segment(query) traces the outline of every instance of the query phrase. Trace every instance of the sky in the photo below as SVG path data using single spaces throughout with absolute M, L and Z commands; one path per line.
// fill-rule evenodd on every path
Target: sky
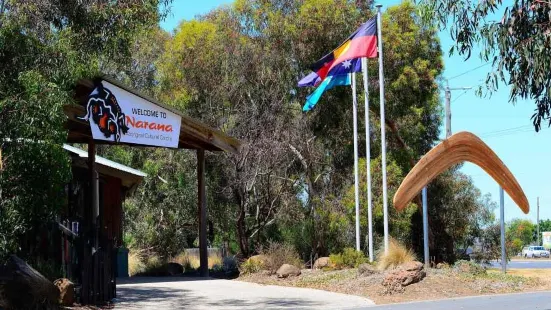
M 457 55 L 449 56 L 448 52 L 453 43 L 448 31 L 443 29 L 439 34 L 443 51 L 445 68 L 443 77 L 449 80 L 449 88 L 473 87 L 473 90 L 453 90 L 451 96 L 452 119 L 451 124 L 452 133 L 463 131 L 469 131 L 479 136 L 501 159 L 515 176 L 525 192 L 530 203 L 530 213 L 525 216 L 505 192 L 505 221 L 517 218 L 526 218 L 536 222 L 536 201 L 539 196 L 540 208 L 540 219 L 551 219 L 551 184 L 548 180 L 551 173 L 551 166 L 547 161 L 551 156 L 551 130 L 545 126 L 539 133 L 535 133 L 530 119 L 535 109 L 534 101 L 527 100 L 518 100 L 515 105 L 509 102 L 510 87 L 501 84 L 498 90 L 489 97 L 477 97 L 474 89 L 484 81 L 492 65 L 486 65 L 478 58 L 476 53 L 467 61 Z M 204 0 L 200 1 L 182 0 L 174 0 L 171 9 L 171 13 L 160 26 L 167 31 L 172 32 L 182 20 L 191 20 L 197 15 L 204 14 L 221 5 L 233 3 L 229 0 Z M 494 202 L 499 203 L 499 185 L 480 168 L 473 164 L 465 163 L 461 170 L 472 178 L 475 184 L 483 194 L 490 193 Z M 400 3 L 401 0 L 378 1 L 383 7 Z M 494 211 L 499 219 L 499 207 Z M 441 97 L 444 105 L 444 94 L 442 90 Z M 442 129 L 442 138 L 446 132 Z M 343 38 L 349 35 L 343 33 Z

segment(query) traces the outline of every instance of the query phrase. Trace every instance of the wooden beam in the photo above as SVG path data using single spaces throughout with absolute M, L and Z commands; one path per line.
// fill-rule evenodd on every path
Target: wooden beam
M 209 273 L 208 266 L 207 234 L 207 209 L 206 202 L 205 179 L 205 154 L 204 150 L 200 149 L 197 152 L 197 172 L 198 196 L 199 230 L 199 243 L 200 265 L 200 273 L 201 277 L 208 277 Z

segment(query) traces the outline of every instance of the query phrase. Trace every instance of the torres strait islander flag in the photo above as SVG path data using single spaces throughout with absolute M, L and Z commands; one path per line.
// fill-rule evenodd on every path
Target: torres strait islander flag
M 353 72 L 357 72 L 361 71 L 361 58 L 365 57 L 370 58 L 377 58 L 377 21 L 375 17 L 363 24 L 343 43 L 336 49 L 323 57 L 310 67 L 314 71 L 299 81 L 298 87 L 313 86 L 317 86 L 329 75 L 341 75 Z M 343 66 L 341 64 L 346 61 L 350 61 L 351 65 Z

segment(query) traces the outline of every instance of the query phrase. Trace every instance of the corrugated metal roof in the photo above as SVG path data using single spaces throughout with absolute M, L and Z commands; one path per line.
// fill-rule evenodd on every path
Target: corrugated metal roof
M 147 174 L 143 172 L 121 164 L 96 155 L 96 163 L 119 170 L 135 175 L 146 178 Z M 63 148 L 68 151 L 78 155 L 79 157 L 84 158 L 88 158 L 88 152 L 63 143 Z

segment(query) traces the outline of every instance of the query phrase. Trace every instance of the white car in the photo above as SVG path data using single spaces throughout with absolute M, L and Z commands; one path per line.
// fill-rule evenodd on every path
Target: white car
M 522 255 L 527 258 L 544 257 L 549 258 L 550 256 L 550 252 L 546 250 L 543 246 L 528 246 L 530 247 L 525 247 L 522 251 Z

